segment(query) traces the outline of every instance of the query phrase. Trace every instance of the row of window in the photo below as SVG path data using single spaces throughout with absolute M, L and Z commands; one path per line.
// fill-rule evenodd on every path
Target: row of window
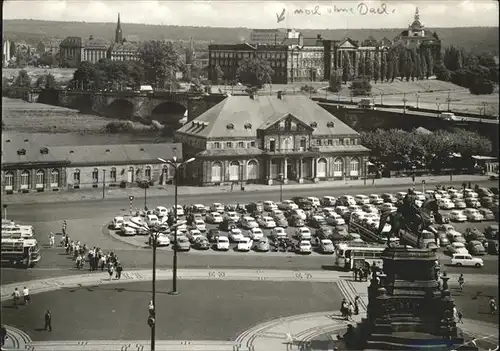
M 357 145 L 358 143 L 358 139 L 353 139 L 345 138 L 343 139 L 316 139 L 316 145 L 319 146 L 323 146 L 321 145 L 328 146 L 335 146 L 346 145 L 344 146 L 353 145 Z
M 27 170 L 22 170 L 20 178 L 20 189 L 29 189 L 31 186 L 31 173 Z M 45 170 L 38 170 L 35 174 L 35 188 L 45 188 Z M 50 186 L 54 188 L 58 188 L 59 186 L 60 173 L 58 169 L 53 169 L 50 173 Z M 14 181 L 15 177 L 13 172 L 9 171 L 5 173 L 4 181 L 5 179 L 5 190 L 12 190 L 14 186 Z
M 246 169 L 243 169 L 242 165 L 239 161 L 234 161 L 230 162 L 229 167 L 229 181 L 237 181 L 244 177 L 244 173 L 246 170 L 246 180 L 255 180 L 259 179 L 259 173 L 258 162 L 254 160 L 250 160 L 247 164 Z M 212 164 L 211 171 L 211 181 L 215 183 L 221 182 L 224 180 L 223 173 L 223 164 L 219 161 L 217 161 Z
M 260 57 L 266 59 L 285 59 L 286 57 L 286 53 L 280 53 L 264 52 L 258 53 L 242 52 L 237 53 L 235 52 L 211 52 L 210 55 L 213 58 L 222 58 L 226 59 L 237 58 L 248 58 L 257 54 Z
M 352 139 L 348 138 L 340 139 L 316 139 L 316 146 L 341 146 L 358 145 L 358 139 Z M 234 147 L 238 148 L 242 148 L 255 147 L 256 144 L 255 141 L 248 142 L 246 143 L 242 141 L 238 142 L 233 142 L 229 141 L 224 144 L 221 142 L 215 142 L 211 145 L 213 149 L 222 149 L 223 144 L 225 149 L 230 149 Z M 293 148 L 293 144 L 291 138 L 289 137 L 283 139 L 282 144 L 282 149 L 289 150 Z M 269 147 L 270 151 L 276 151 L 276 139 L 269 139 Z M 302 138 L 299 144 L 301 149 L 304 150 L 307 146 L 307 138 Z
M 234 66 L 238 66 L 240 62 L 240 61 L 229 60 L 225 59 L 220 59 L 218 60 L 214 60 L 213 65 L 218 65 L 222 67 Z M 279 68 L 286 67 L 286 61 L 270 61 L 269 64 L 272 67 L 277 67 Z
M 234 147 L 232 146 L 239 148 L 246 148 L 253 147 L 257 146 L 255 141 L 247 142 L 239 141 L 241 142 L 225 142 L 224 147 L 226 149 L 230 149 Z M 223 142 L 213 142 L 212 144 L 212 148 L 215 149 L 222 149 Z

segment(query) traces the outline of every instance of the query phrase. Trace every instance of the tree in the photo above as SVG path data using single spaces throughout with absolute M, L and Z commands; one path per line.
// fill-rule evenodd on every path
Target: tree
M 332 70 L 330 77 L 329 84 L 329 90 L 333 92 L 338 92 L 341 90 L 342 86 L 342 71 L 339 69 L 335 70 Z
M 412 77 L 414 64 L 412 60 L 412 51 L 408 51 L 410 52 L 406 52 L 405 57 L 404 70 L 405 70 L 403 74 L 406 79 L 407 83 L 409 81 L 411 77 Z
M 425 74 L 427 79 L 434 74 L 434 62 L 432 54 L 429 49 L 426 53 L 426 64 L 427 70 Z
M 400 75 L 399 70 L 399 58 L 396 56 L 394 56 L 392 63 L 392 73 L 390 79 L 391 77 L 391 82 L 393 82 L 397 76 L 398 77 Z
M 370 54 L 367 54 L 365 58 L 365 76 L 370 80 L 373 76 L 374 65 L 373 60 Z
M 353 71 L 351 63 L 349 54 L 346 52 L 344 52 L 343 55 L 343 63 L 342 80 L 344 81 L 344 85 L 345 84 L 352 79 L 353 73 Z
M 365 60 L 364 55 L 360 53 L 357 58 L 357 76 L 360 77 L 364 76 L 365 74 Z
M 470 93 L 476 95 L 491 94 L 495 91 L 495 87 L 492 81 L 479 77 L 480 78 L 476 78 L 474 82 L 470 85 L 469 89 Z
M 39 65 L 48 66 L 52 67 L 57 65 L 57 60 L 55 55 L 50 52 L 45 52 L 41 54 L 38 60 L 38 63 Z
M 388 69 L 387 64 L 387 57 L 385 53 L 383 52 L 381 56 L 380 71 L 380 81 L 383 82 L 387 79 L 387 73 Z
M 94 82 L 99 80 L 95 65 L 87 61 L 83 61 L 79 66 L 74 73 L 72 81 L 75 85 L 81 89 L 90 87 L 90 82 Z
M 419 59 L 420 65 L 420 74 L 419 78 L 422 80 L 426 78 L 427 71 L 427 67 L 426 56 L 424 52 L 421 52 L 420 55 Z
M 376 51 L 375 56 L 373 63 L 373 78 L 376 84 L 380 77 L 382 79 L 380 74 L 381 66 L 380 68 L 379 53 L 377 52 Z
M 436 76 L 437 79 L 443 81 L 450 81 L 451 77 L 450 71 L 446 68 L 442 62 L 437 62 L 435 67 L 434 68 L 434 72 Z
M 223 81 L 224 77 L 224 73 L 221 67 L 217 64 L 215 67 L 214 76 L 215 74 L 215 81 L 220 84 Z
M 31 79 L 28 74 L 26 70 L 20 70 L 15 80 L 13 85 L 16 87 L 21 88 L 30 88 L 31 86 Z
M 169 41 L 152 40 L 144 42 L 138 49 L 139 60 L 143 65 L 145 76 L 145 81 L 149 84 L 162 87 L 175 81 L 176 81 L 176 73 L 179 69 L 180 65 L 180 55 L 176 50 L 173 43 Z
M 412 56 L 413 54 L 413 65 L 412 80 L 419 79 L 420 79 L 421 75 L 421 71 L 420 54 L 414 51 L 413 50 Z
M 51 74 L 50 73 L 38 77 L 35 84 L 36 87 L 44 89 L 56 89 L 57 87 L 57 83 L 55 77 Z
M 247 58 L 242 61 L 239 65 L 236 71 L 236 75 L 241 83 L 249 87 L 257 87 L 258 89 L 262 88 L 265 84 L 272 83 L 272 76 L 274 75 L 274 71 L 271 67 L 268 62 L 259 58 Z
M 352 81 L 351 85 L 349 88 L 351 91 L 353 96 L 365 96 L 370 94 L 371 92 L 372 87 L 368 78 L 366 77 L 358 77 Z
M 399 51 L 398 60 L 398 71 L 397 77 L 398 75 L 402 81 L 407 75 L 408 69 L 408 53 L 406 49 L 402 47 L 400 47 L 398 51 Z

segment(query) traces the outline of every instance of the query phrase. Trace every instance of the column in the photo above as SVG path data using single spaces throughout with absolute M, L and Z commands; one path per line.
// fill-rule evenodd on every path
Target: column
M 267 175 L 267 181 L 268 185 L 272 185 L 271 173 L 272 161 L 271 159 L 268 160 Z
M 303 160 L 301 157 L 298 161 L 298 181 L 300 184 L 303 183 L 303 175 L 302 171 L 303 165 Z
M 288 183 L 287 165 L 287 160 L 285 157 L 283 160 L 283 183 L 286 184 Z
M 318 159 L 317 158 L 313 158 L 312 160 L 313 166 L 312 164 L 313 168 L 313 180 L 315 183 L 319 181 L 318 177 L 317 176 L 317 163 Z

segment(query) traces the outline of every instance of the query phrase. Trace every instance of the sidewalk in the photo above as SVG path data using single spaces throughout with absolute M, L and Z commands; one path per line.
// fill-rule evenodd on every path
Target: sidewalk
M 89 200 L 102 200 L 102 188 L 100 189 L 86 189 L 76 190 L 72 189 L 58 193 L 38 193 L 3 195 L 3 203 L 10 204 L 25 203 L 23 204 L 38 203 L 69 202 Z M 284 190 L 333 189 L 347 189 L 351 187 L 361 187 L 372 188 L 394 186 L 413 186 L 411 177 L 399 177 L 397 178 L 386 178 L 376 179 L 373 186 L 371 178 L 367 180 L 365 186 L 365 181 L 361 179 L 357 180 L 339 181 L 325 181 L 317 183 L 305 184 L 287 184 L 282 186 Z M 178 189 L 179 196 L 194 196 L 212 194 L 231 193 L 231 186 L 206 187 L 180 186 Z M 110 199 L 125 199 L 131 196 L 142 198 L 144 197 L 144 189 L 134 187 L 125 189 L 117 188 L 106 188 L 105 193 L 105 198 Z M 438 176 L 416 177 L 416 187 L 419 191 L 422 186 L 422 180 L 425 180 L 427 189 L 432 189 L 435 184 L 450 184 L 450 178 L 448 174 L 444 176 Z M 147 197 L 174 196 L 174 185 L 167 185 L 165 186 L 155 186 L 147 190 Z M 454 175 L 452 184 L 459 187 L 464 182 L 471 182 L 488 181 L 488 176 L 472 175 Z M 270 186 L 262 184 L 249 184 L 245 186 L 245 192 L 272 192 L 279 191 L 279 185 Z M 233 194 L 240 192 L 239 186 L 234 186 Z

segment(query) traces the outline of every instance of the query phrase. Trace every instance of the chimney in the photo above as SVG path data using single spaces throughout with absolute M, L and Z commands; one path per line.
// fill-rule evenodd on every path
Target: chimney
M 284 96 L 283 91 L 278 91 L 277 94 L 277 96 L 279 100 L 283 100 Z

